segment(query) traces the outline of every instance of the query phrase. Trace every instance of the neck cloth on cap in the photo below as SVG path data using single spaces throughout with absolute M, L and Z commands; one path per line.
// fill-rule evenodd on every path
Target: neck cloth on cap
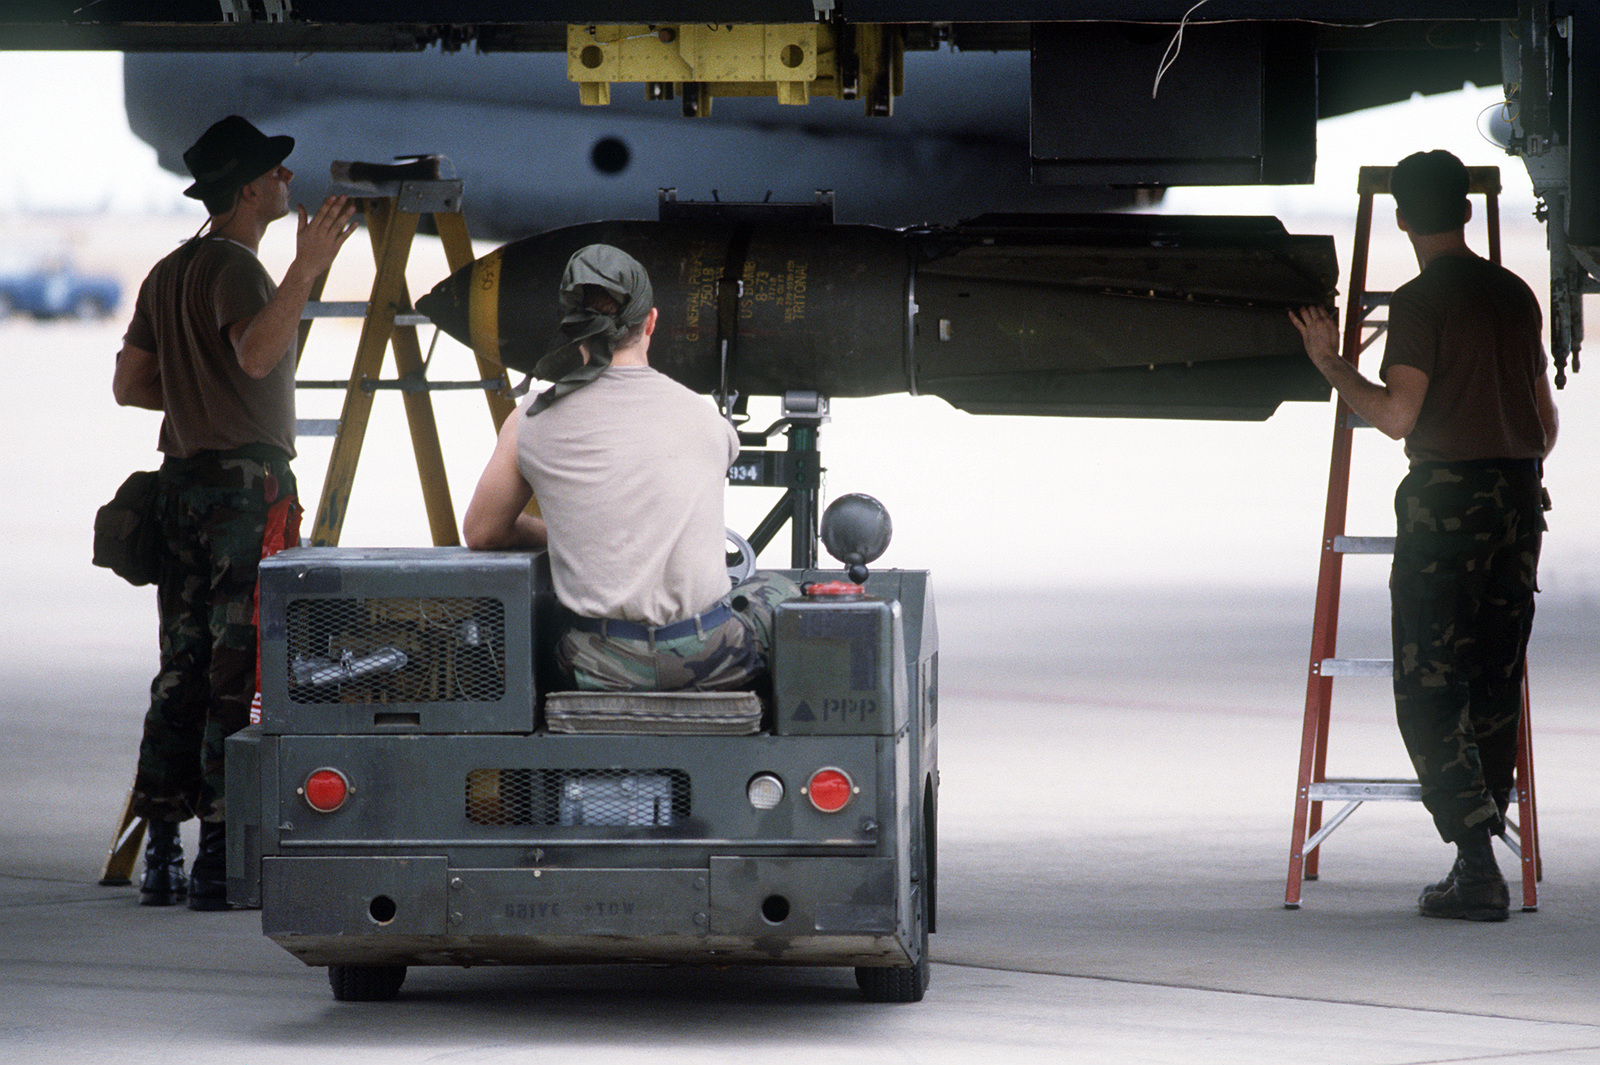
M 564 396 L 596 379 L 611 363 L 615 346 L 630 331 L 645 321 L 653 305 L 653 292 L 646 270 L 633 257 L 613 246 L 595 243 L 579 250 L 569 259 L 560 284 L 559 299 L 563 317 L 550 345 L 533 370 L 540 379 L 555 382 L 529 405 L 528 416 L 537 414 Z M 584 289 L 590 284 L 606 290 L 620 306 L 614 314 L 586 305 Z M 585 362 L 580 345 L 587 350 L 588 358 Z

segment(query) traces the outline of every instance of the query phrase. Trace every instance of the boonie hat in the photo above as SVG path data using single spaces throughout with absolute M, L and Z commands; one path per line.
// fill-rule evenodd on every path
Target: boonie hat
M 232 115 L 212 124 L 183 155 L 185 165 L 196 180 L 183 194 L 191 198 L 201 199 L 242 187 L 279 165 L 292 151 L 295 139 L 286 135 L 268 137 L 242 116 Z

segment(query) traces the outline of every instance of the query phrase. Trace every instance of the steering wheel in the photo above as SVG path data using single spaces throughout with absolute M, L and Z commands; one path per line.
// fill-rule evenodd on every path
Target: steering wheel
M 726 561 L 731 586 L 736 586 L 748 580 L 754 575 L 756 567 L 756 553 L 747 540 L 730 528 L 725 530 L 727 546 Z

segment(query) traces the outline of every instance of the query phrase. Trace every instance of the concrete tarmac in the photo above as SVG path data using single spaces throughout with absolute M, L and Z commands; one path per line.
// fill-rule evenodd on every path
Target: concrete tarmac
M 1446 870 L 1451 857 L 1416 804 L 1367 804 L 1324 845 L 1323 873 L 1294 912 L 1282 906 L 1299 739 L 1309 595 L 1201 591 L 1037 595 L 1020 625 L 1012 596 L 952 592 L 941 598 L 942 676 L 940 913 L 931 989 L 920 1005 L 863 1004 L 848 970 L 651 968 L 412 969 L 399 1001 L 378 1005 L 333 1002 L 322 970 L 305 967 L 260 935 L 259 914 L 140 907 L 135 889 L 94 884 L 132 765 L 147 634 L 130 618 L 88 669 L 57 654 L 22 668 L 8 655 L 0 725 L 7 811 L 0 841 L 0 1054 L 7 1060 L 162 1062 L 202 1055 L 266 1062 L 327 1055 L 354 1062 L 645 1061 L 1072 1061 L 1118 1063 L 1523 1062 L 1562 1065 L 1600 1062 L 1600 801 L 1591 785 L 1597 740 L 1588 663 L 1597 638 L 1590 604 L 1544 604 L 1536 699 L 1536 753 L 1546 871 L 1538 909 L 1494 926 L 1419 918 L 1416 889 Z M 1382 691 L 1336 693 L 1333 772 L 1399 775 L 1405 771 Z M 1382 604 L 1380 590 L 1354 591 L 1347 614 Z M 1381 627 L 1350 621 L 1351 646 L 1382 636 Z
M 1206 429 L 1195 441 L 1256 440 L 1298 464 L 1296 477 L 1250 467 L 1237 448 L 1173 475 L 1276 484 L 1271 520 L 1236 521 L 1258 542 L 1205 547 L 1165 497 L 1183 486 L 1152 479 L 1167 448 L 1128 454 L 1138 438 L 1183 439 L 1160 427 L 1096 427 L 1082 439 L 1121 434 L 1101 452 L 1056 453 L 1007 421 L 1008 458 L 1038 468 L 1038 489 L 1005 514 L 965 513 L 948 525 L 995 524 L 985 551 L 1014 555 L 1018 536 L 1047 537 L 1057 555 L 1087 554 L 1099 578 L 1006 594 L 971 591 L 969 559 L 925 560 L 906 546 L 941 530 L 895 505 L 900 565 L 933 565 L 941 634 L 940 914 L 929 995 L 918 1005 L 863 1004 L 848 971 L 660 968 L 413 969 L 396 1003 L 335 1003 L 322 970 L 306 968 L 260 934 L 260 914 L 139 907 L 135 889 L 95 884 L 131 775 L 157 640 L 152 594 L 88 566 L 91 516 L 130 470 L 152 465 L 155 415 L 113 408 L 106 383 L 123 322 L 92 325 L 0 324 L 6 371 L 5 463 L 0 468 L 0 878 L 0 1060 L 68 1062 L 277 1061 L 335 1058 L 350 1062 L 823 1062 L 1352 1063 L 1515 1062 L 1542 1065 L 1600 1064 L 1600 735 L 1594 683 L 1600 640 L 1600 583 L 1574 544 L 1587 531 L 1595 418 L 1570 417 L 1563 435 L 1572 487 L 1559 495 L 1533 652 L 1534 730 L 1544 867 L 1538 910 L 1492 925 L 1424 920 L 1414 910 L 1418 889 L 1447 870 L 1452 856 L 1415 803 L 1367 804 L 1331 837 L 1299 911 L 1283 908 L 1309 640 L 1328 413 L 1301 440 L 1291 411 L 1245 433 Z M 1409 776 L 1384 681 L 1336 681 L 1332 775 Z M 1383 656 L 1387 615 L 1380 575 L 1351 573 L 1340 648 L 1353 656 Z M 1088 469 L 1113 454 L 1125 485 L 1114 506 L 1140 557 L 1112 559 L 1085 545 L 1101 528 Z M 364 475 L 364 512 L 417 514 L 399 473 Z M 1143 588 L 1157 556 L 1187 551 L 1209 583 Z M 1261 584 L 1268 542 L 1305 543 L 1303 571 Z M 477 405 L 460 463 L 479 467 L 490 440 Z M 308 501 L 325 454 L 308 446 L 297 466 Z M 159 251 L 130 242 L 135 281 Z M 844 477 L 841 446 L 836 491 L 876 490 L 875 482 Z M 1072 506 L 1041 517 L 1050 498 Z M 472 483 L 451 473 L 459 497 Z

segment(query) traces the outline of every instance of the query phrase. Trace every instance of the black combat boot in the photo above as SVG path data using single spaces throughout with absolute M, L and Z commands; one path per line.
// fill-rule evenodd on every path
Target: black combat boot
M 1441 881 L 1427 885 L 1422 889 L 1421 897 L 1446 891 L 1452 886 L 1465 869 L 1465 860 L 1458 857 L 1447 874 Z
M 208 911 L 227 909 L 226 838 L 226 823 L 202 821 L 200 825 L 200 835 L 189 884 L 188 905 L 190 909 Z
M 1494 857 L 1492 839 L 1489 829 L 1483 827 L 1458 840 L 1458 857 L 1446 879 L 1424 889 L 1418 901 L 1419 911 L 1423 916 L 1481 921 L 1505 921 L 1509 915 L 1509 890 Z
M 178 822 L 164 820 L 148 820 L 147 825 L 147 841 L 145 851 L 145 866 L 140 885 L 140 905 L 165 906 L 182 900 L 187 893 L 187 880 L 184 874 L 182 849 Z

